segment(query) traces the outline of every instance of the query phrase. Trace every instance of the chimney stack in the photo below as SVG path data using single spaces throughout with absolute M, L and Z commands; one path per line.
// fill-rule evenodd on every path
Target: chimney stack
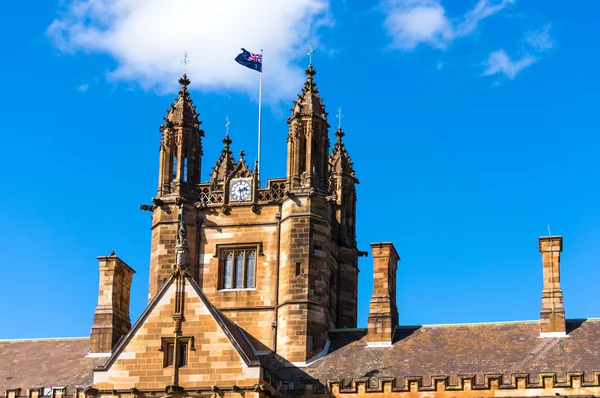
M 129 312 L 132 277 L 135 271 L 113 253 L 108 256 L 97 257 L 99 261 L 100 280 L 99 287 L 98 304 L 94 316 L 94 322 L 91 329 L 90 348 L 90 354 L 104 354 L 108 356 L 121 337 L 129 331 L 131 327 Z
M 566 330 L 565 311 L 563 305 L 563 297 L 560 285 L 560 254 L 562 250 L 562 236 L 548 236 L 539 238 L 539 250 L 542 255 L 543 271 L 543 280 L 542 307 L 540 317 L 540 337 L 561 337 L 566 336 Z
M 397 264 L 400 258 L 392 243 L 389 242 L 371 243 L 371 245 L 374 261 L 374 288 L 372 297 L 370 303 L 370 310 L 368 320 L 368 332 L 367 347 L 391 347 L 395 329 L 398 324 L 398 313 L 396 303 L 396 278 Z

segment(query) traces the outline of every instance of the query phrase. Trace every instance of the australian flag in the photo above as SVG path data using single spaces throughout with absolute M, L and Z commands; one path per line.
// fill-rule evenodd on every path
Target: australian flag
M 251 53 L 243 48 L 242 47 L 242 52 L 236 56 L 235 61 L 244 66 L 257 71 L 262 72 L 262 54 L 255 54 Z

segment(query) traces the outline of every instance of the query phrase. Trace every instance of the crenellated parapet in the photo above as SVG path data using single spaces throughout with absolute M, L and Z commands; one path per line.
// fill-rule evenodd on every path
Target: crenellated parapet
M 326 382 L 328 393 L 335 397 L 368 395 L 374 397 L 384 393 L 386 397 L 393 396 L 430 397 L 432 392 L 439 396 L 451 396 L 486 397 L 493 397 L 498 396 L 509 397 L 550 396 L 594 396 L 600 393 L 600 372 L 595 372 L 591 375 L 586 375 L 592 380 L 586 379 L 584 372 L 569 372 L 564 374 L 550 373 L 540 373 L 536 375 L 531 375 L 527 373 L 468 375 L 449 376 L 445 375 L 437 375 L 426 378 L 415 376 L 408 376 L 396 378 L 389 377 L 371 378 L 365 377 L 348 380 L 331 380 Z

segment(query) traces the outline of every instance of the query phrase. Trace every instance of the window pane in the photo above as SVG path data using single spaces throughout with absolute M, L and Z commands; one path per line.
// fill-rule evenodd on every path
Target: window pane
M 187 183 L 188 164 L 188 160 L 187 158 L 188 157 L 184 158 L 184 163 L 183 168 L 184 166 L 184 172 L 183 181 L 186 181 Z
M 171 343 L 167 345 L 167 366 L 173 365 L 174 364 L 175 350 L 174 351 L 175 347 L 174 344 Z
M 179 367 L 185 366 L 187 362 L 187 343 L 180 343 L 179 346 L 180 349 L 179 354 Z
M 237 252 L 235 256 L 235 288 L 242 288 L 243 286 L 243 257 L 244 257 L 242 252 Z
M 177 158 L 175 155 L 173 158 L 173 180 L 176 180 L 177 174 Z
M 233 261 L 232 254 L 233 253 L 229 252 L 225 254 L 224 263 L 224 283 L 223 288 L 228 289 L 232 288 Z
M 255 256 L 254 252 L 248 252 L 247 254 L 246 267 L 246 288 L 250 288 L 254 287 L 255 283 Z

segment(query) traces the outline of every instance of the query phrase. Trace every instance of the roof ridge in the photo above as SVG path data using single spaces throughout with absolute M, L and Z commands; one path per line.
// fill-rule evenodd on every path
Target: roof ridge
M 396 327 L 398 328 L 403 328 L 426 327 L 438 327 L 459 326 L 482 325 L 506 324 L 529 323 L 539 323 L 539 319 L 534 320 L 523 320 L 501 321 L 479 322 L 456 323 L 442 324 L 434 324 L 412 325 L 402 325 Z M 591 321 L 595 322 L 600 321 L 600 318 L 575 318 L 571 319 L 566 319 L 567 322 L 582 321 Z
M 71 340 L 85 340 L 85 339 L 89 340 L 91 338 L 88 336 L 86 337 L 48 337 L 32 338 L 28 338 L 6 339 L 0 339 L 0 342 L 10 342 L 31 341 L 42 341 Z

